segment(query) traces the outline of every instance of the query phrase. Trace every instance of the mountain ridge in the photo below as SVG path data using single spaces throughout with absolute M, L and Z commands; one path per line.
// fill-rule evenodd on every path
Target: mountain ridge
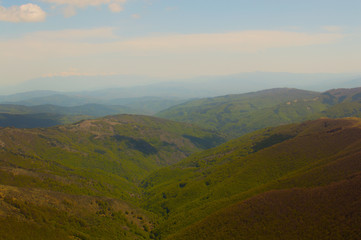
M 47 239 L 52 233 L 55 239 L 92 239 L 96 238 L 113 239 L 182 239 L 255 239 L 254 232 L 241 230 L 249 228 L 261 232 L 260 238 L 271 239 L 288 238 L 304 231 L 303 239 L 313 236 L 326 239 L 332 229 L 328 227 L 323 230 L 318 224 L 323 217 L 330 216 L 331 220 L 324 222 L 334 227 L 346 213 L 357 212 L 360 196 L 357 191 L 342 199 L 335 199 L 331 204 L 324 204 L 336 191 L 338 197 L 348 189 L 355 189 L 360 184 L 361 164 L 361 120 L 357 117 L 337 119 L 322 118 L 303 122 L 263 128 L 226 142 L 226 136 L 215 131 L 204 129 L 188 123 L 181 123 L 156 117 L 122 114 L 95 119 L 82 120 L 75 123 L 48 128 L 23 129 L 11 128 L 0 128 L 0 223 L 0 232 L 10 239 L 30 235 L 37 239 Z M 301 96 L 309 96 L 308 100 L 317 103 L 355 104 L 358 91 L 334 90 L 321 96 L 316 93 L 294 89 L 272 89 L 259 93 L 252 105 L 244 104 L 251 109 L 267 104 L 272 107 L 271 98 L 281 103 L 276 106 L 281 110 L 309 102 L 294 100 L 295 92 Z M 342 224 L 337 227 L 337 236 L 356 236 L 360 234 L 355 227 L 360 220 L 355 214 L 349 216 L 347 221 L 352 227 Z M 285 231 L 278 226 L 286 224 L 277 217 L 284 219 L 306 208 L 311 209 L 295 215 L 308 220 L 302 222 L 299 229 L 289 228 Z M 325 209 L 332 208 L 339 204 L 350 204 L 357 207 L 343 208 L 335 215 L 329 215 Z M 256 209 L 264 209 L 268 222 L 258 221 L 263 215 Z M 312 207 L 326 205 L 323 211 L 312 211 Z M 290 208 L 286 211 L 277 204 L 277 199 Z M 254 216 L 255 221 L 245 221 L 249 216 Z M 248 100 L 254 93 L 240 97 Z M 262 225 L 272 230 L 262 232 Z M 312 196 L 323 196 L 316 202 Z M 11 237 L 5 228 L 15 232 Z M 275 98 L 280 92 L 285 94 L 280 98 Z M 36 200 L 43 195 L 44 201 Z M 226 101 L 228 97 L 220 97 Z
M 356 118 L 349 119 L 322 119 L 299 124 L 295 124 L 261 130 L 230 141 L 216 148 L 196 154 L 174 166 L 154 172 L 143 182 L 144 186 L 149 192 L 146 208 L 166 215 L 166 221 L 159 226 L 159 234 L 165 238 L 172 233 L 180 232 L 218 210 L 244 200 L 273 189 L 287 189 L 297 187 L 314 187 L 326 185 L 357 173 L 361 171 L 361 166 L 358 160 L 361 153 L 360 144 L 361 129 L 360 120 Z M 275 134 L 289 134 L 289 131 L 296 133 L 294 137 L 277 142 L 255 152 L 253 146 Z M 152 203 L 161 203 L 162 208 Z M 208 239 L 204 235 L 201 239 Z M 342 174 L 338 171 L 342 169 Z
M 282 88 L 278 88 L 243 94 L 228 95 L 191 101 L 170 108 L 159 112 L 156 116 L 183 122 L 188 122 L 212 129 L 216 129 L 229 135 L 230 138 L 234 138 L 255 130 L 270 126 L 275 126 L 308 120 L 316 119 L 321 117 L 338 118 L 342 117 L 361 116 L 361 97 L 361 88 L 345 89 L 335 89 L 320 93 L 296 89 Z

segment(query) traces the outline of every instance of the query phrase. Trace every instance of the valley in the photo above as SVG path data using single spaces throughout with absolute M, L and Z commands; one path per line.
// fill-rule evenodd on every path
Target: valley
M 230 0 L 224 1 L 146 0 L 0 0 L 0 240 L 361 240 L 361 0 L 340 1 Z
M 58 239 L 292 239 L 307 239 L 315 236 L 319 239 L 357 239 L 361 234 L 357 227 L 361 221 L 361 196 L 360 187 L 361 161 L 361 121 L 358 117 L 360 89 L 338 89 L 321 93 L 292 89 L 273 89 L 260 92 L 196 100 L 170 108 L 156 116 L 174 116 L 175 120 L 192 123 L 184 123 L 157 117 L 125 114 L 94 118 L 51 127 L 23 128 L 5 127 L 0 129 L 0 233 L 7 239 Z M 33 114 L 33 108 L 7 105 L 1 109 L 21 115 L 21 111 Z M 67 107 L 50 107 L 56 112 Z

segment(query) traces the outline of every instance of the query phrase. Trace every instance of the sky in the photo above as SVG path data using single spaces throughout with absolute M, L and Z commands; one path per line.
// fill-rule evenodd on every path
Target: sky
M 169 80 L 202 76 L 228 75 L 245 72 L 261 71 L 266 72 L 317 73 L 361 73 L 361 0 L 229 0 L 219 1 L 213 0 L 26 0 L 0 0 L 0 86 L 19 83 L 36 78 L 58 76 L 89 76 L 136 75 Z

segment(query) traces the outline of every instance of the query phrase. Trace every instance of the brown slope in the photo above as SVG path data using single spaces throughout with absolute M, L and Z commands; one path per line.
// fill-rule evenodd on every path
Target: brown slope
M 154 187 L 151 195 L 153 199 L 158 198 L 159 202 L 169 209 L 168 219 L 159 229 L 162 236 L 173 234 L 223 208 L 271 190 L 324 186 L 344 179 L 361 171 L 361 138 L 360 119 L 350 118 L 348 119 L 323 119 L 269 129 L 235 140 L 203 154 L 197 154 L 183 162 L 180 168 L 184 168 L 184 178 L 178 171 L 172 171 L 176 176 L 173 182 L 169 181 L 165 184 Z M 294 137 L 280 142 L 276 140 L 273 145 L 263 143 L 276 134 L 281 135 L 295 135 Z M 249 152 L 245 157 L 244 148 L 245 143 L 252 146 L 261 144 L 264 148 L 257 147 L 257 152 Z M 172 177 L 159 175 L 157 179 L 168 179 Z M 179 183 L 187 183 L 185 187 L 180 187 Z M 157 197 L 158 192 L 163 194 Z M 191 168 L 186 166 L 196 166 Z M 162 199 L 162 195 L 167 197 Z
M 200 220 L 222 208 L 273 189 L 288 189 L 298 187 L 316 187 L 344 179 L 350 175 L 361 171 L 360 155 L 361 151 L 361 132 L 359 119 L 353 118 L 351 119 L 322 119 L 264 130 L 238 139 L 203 153 L 194 155 L 184 161 L 176 168 L 153 175 L 155 179 L 148 182 L 151 190 L 149 195 L 151 206 L 155 210 L 159 206 L 164 207 L 168 213 L 168 218 L 159 228 L 162 235 L 172 234 Z M 294 136 L 290 139 L 279 141 L 265 141 L 276 135 Z M 252 146 L 259 146 L 256 152 L 252 152 Z M 183 188 L 179 185 L 186 183 Z
M 324 94 L 328 94 L 333 96 L 339 99 L 341 98 L 344 99 L 352 97 L 355 95 L 360 93 L 361 91 L 361 87 L 357 88 L 346 88 L 332 89 L 325 92 L 324 93 Z
M 282 239 L 361 239 L 361 172 L 357 174 L 339 182 L 330 184 L 326 186 L 313 188 L 299 188 L 284 190 L 276 190 L 261 194 L 248 200 L 240 202 L 232 206 L 226 208 L 177 234 L 170 237 L 169 239 Z

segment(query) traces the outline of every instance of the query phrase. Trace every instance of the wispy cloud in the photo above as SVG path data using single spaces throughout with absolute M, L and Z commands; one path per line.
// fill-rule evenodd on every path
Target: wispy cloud
M 104 4 L 110 4 L 114 3 L 123 4 L 128 0 L 40 0 L 43 2 L 52 3 L 60 5 L 71 5 L 77 7 L 98 6 Z
M 114 34 L 114 28 L 97 28 L 99 29 L 81 30 L 70 30 L 39 32 L 30 34 L 19 39 L 15 39 L 4 42 L 0 42 L 0 47 L 10 54 L 19 53 L 19 57 L 33 56 L 35 54 L 22 54 L 25 52 L 38 52 L 35 55 L 39 57 L 43 55 L 48 56 L 82 56 L 94 54 L 123 52 L 128 54 L 135 55 L 170 54 L 177 54 L 220 53 L 252 53 L 268 49 L 277 48 L 284 48 L 315 45 L 332 43 L 343 38 L 343 35 L 338 33 L 323 33 L 315 34 L 281 31 L 246 31 L 225 33 L 203 34 L 177 34 L 162 36 L 146 37 L 124 40 Z
M 76 9 L 79 8 L 83 8 L 91 6 L 94 7 L 102 5 L 108 5 L 108 7 L 111 12 L 115 12 L 115 13 L 123 11 L 124 5 L 127 1 L 128 0 L 40 0 L 40 1 L 52 4 L 54 4 L 54 6 L 66 6 L 63 8 L 63 12 L 66 17 L 68 17 L 72 16 L 76 14 Z
M 14 6 L 7 8 L 0 6 L 0 21 L 17 22 L 39 22 L 44 21 L 46 17 L 46 13 L 37 5 L 29 3 L 30 4 L 26 4 L 18 6 Z
M 329 32 L 338 32 L 342 31 L 342 27 L 341 26 L 331 25 L 329 26 L 323 26 L 323 29 Z
M 124 10 L 122 5 L 118 3 L 115 2 L 108 5 L 110 11 L 113 12 L 120 12 Z
M 76 15 L 76 11 L 75 7 L 71 6 L 67 6 L 63 8 L 63 13 L 66 18 L 72 17 L 72 16 Z
M 43 31 L 31 33 L 21 38 L 23 41 L 30 42 L 55 42 L 59 43 L 64 42 L 62 43 L 68 42 L 67 43 L 71 42 L 75 43 L 80 41 L 81 42 L 93 42 L 96 40 L 105 40 L 110 41 L 118 38 L 114 33 L 114 28 L 110 27 L 103 27 L 105 28 L 85 29 L 71 29 L 55 31 Z
M 177 34 L 141 37 L 128 39 L 117 35 L 115 28 L 99 28 L 83 30 L 74 29 L 59 31 L 46 31 L 28 34 L 20 38 L 0 40 L 0 61 L 2 76 L 21 76 L 25 78 L 32 78 L 41 76 L 46 73 L 50 76 L 80 75 L 105 73 L 130 74 L 138 74 L 156 76 L 187 76 L 205 74 L 223 74 L 233 72 L 262 70 L 260 71 L 290 71 L 305 72 L 318 70 L 323 71 L 330 69 L 334 71 L 341 71 L 359 68 L 359 66 L 341 63 L 344 59 L 338 57 L 334 58 L 340 50 L 338 43 L 343 41 L 346 36 L 341 33 L 310 33 L 287 31 L 243 31 L 223 33 L 183 34 Z M 357 62 L 353 58 L 359 55 L 359 51 L 352 50 L 348 63 Z M 20 71 L 14 71 L 14 66 L 27 66 Z M 80 71 L 63 71 L 75 66 Z M 321 49 L 318 53 L 315 49 Z
M 149 52 L 150 51 L 176 53 L 193 52 L 191 53 L 200 52 L 255 52 L 272 48 L 281 48 L 305 46 L 320 44 L 324 44 L 336 41 L 342 38 L 341 34 L 332 33 L 326 34 L 315 34 L 281 31 L 243 31 L 239 32 L 220 33 L 208 34 L 176 34 L 163 36 L 139 38 L 121 42 L 114 43 L 114 48 L 116 45 L 118 49 L 132 49 L 135 51 Z

